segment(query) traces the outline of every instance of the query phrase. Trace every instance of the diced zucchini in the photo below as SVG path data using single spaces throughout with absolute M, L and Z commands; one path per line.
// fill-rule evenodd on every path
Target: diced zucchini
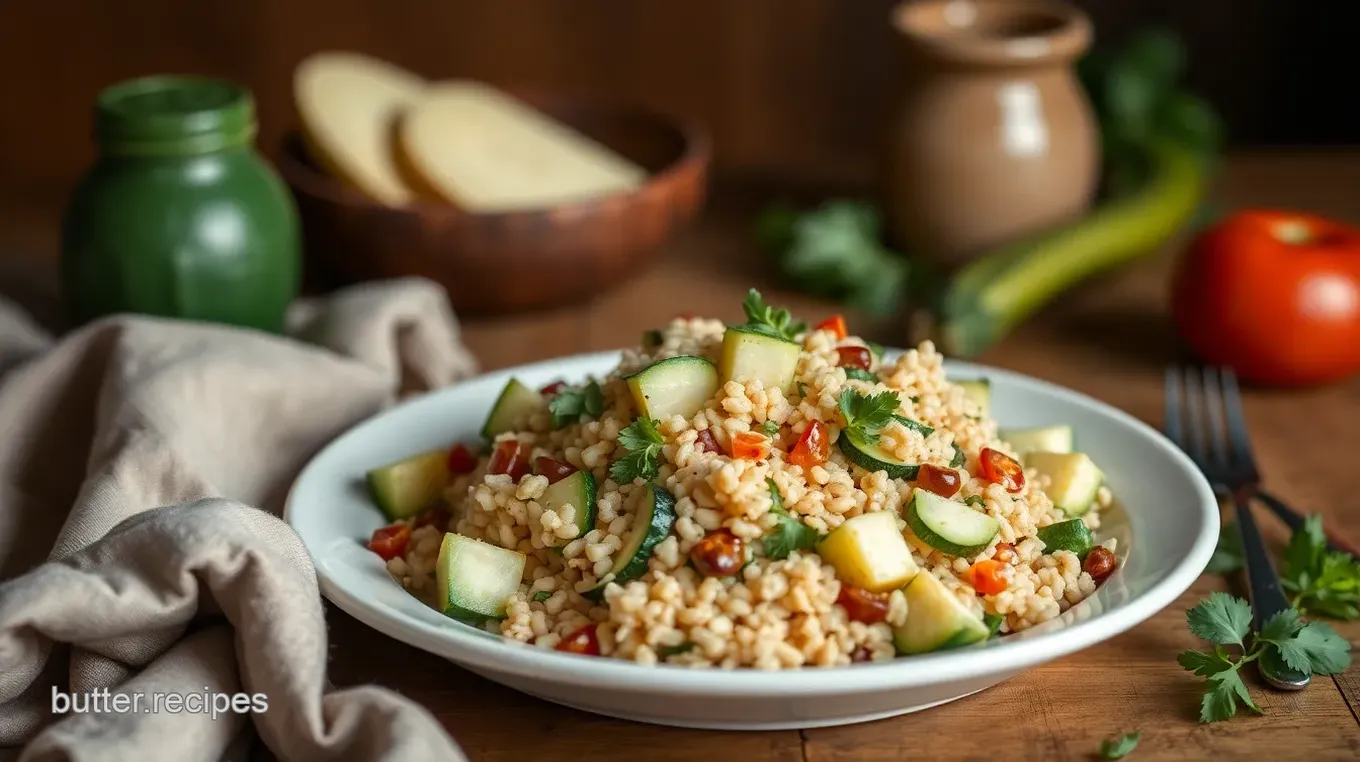
M 798 343 L 752 331 L 743 327 L 728 327 L 725 332 L 719 370 L 722 384 L 735 379 L 740 382 L 755 379 L 760 380 L 765 388 L 779 388 L 787 397 L 792 392 L 796 368 L 802 348 Z
M 650 484 L 645 487 L 647 493 L 642 496 L 631 527 L 615 557 L 611 570 L 613 577 L 609 581 L 620 584 L 639 577 L 646 572 L 654 547 L 668 536 L 675 521 L 675 499 L 668 491 L 654 484 Z M 587 592 L 586 597 L 599 600 L 608 582 L 604 582 Z
M 900 588 L 917 574 L 918 569 L 906 541 L 898 527 L 896 514 L 886 511 L 876 511 L 848 519 L 824 538 L 817 547 L 818 554 L 835 568 L 839 579 L 849 584 L 874 592 L 886 592 Z
M 676 414 L 688 419 L 696 414 L 715 393 L 718 387 L 718 372 L 708 360 L 692 356 L 674 356 L 655 363 L 627 377 L 627 383 L 641 416 L 659 420 Z
M 410 517 L 428 506 L 440 497 L 449 480 L 448 463 L 448 451 L 441 449 L 427 452 L 371 470 L 367 474 L 367 482 L 371 496 L 388 519 L 395 520 Z
M 853 463 L 871 471 L 885 471 L 891 479 L 915 480 L 921 465 L 903 461 L 890 454 L 876 444 L 866 442 L 861 436 L 848 430 L 843 430 L 838 439 L 838 446 L 846 457 Z
M 504 617 L 508 600 L 518 591 L 526 562 L 526 555 L 451 532 L 444 535 L 437 560 L 436 573 L 438 604 L 445 615 L 462 620 L 478 621 Z
M 906 509 L 906 519 L 913 532 L 924 542 L 937 550 L 952 556 L 972 556 L 984 549 L 993 542 L 999 533 L 1000 525 L 995 518 L 962 502 L 952 500 L 916 487 Z
M 544 407 L 544 400 L 539 392 L 527 386 L 512 377 L 507 383 L 493 406 L 481 431 L 483 437 L 490 440 L 501 433 L 518 430 L 523 427 L 530 415 Z
M 1037 538 L 1045 544 L 1044 552 L 1049 553 L 1055 551 L 1064 550 L 1072 552 L 1083 558 L 1093 545 L 1094 541 L 1090 530 L 1081 518 L 1075 518 L 1059 522 L 1040 528 L 1037 532 Z
M 1047 493 L 1055 505 L 1068 516 L 1077 517 L 1084 515 L 1094 504 L 1098 491 L 1104 480 L 1104 475 L 1089 457 L 1083 453 L 1032 452 L 1025 459 L 1025 465 L 1034 469 L 1051 480 Z
M 894 643 L 898 651 L 904 654 L 917 654 L 943 650 L 969 645 L 987 640 L 990 633 L 986 624 L 935 577 L 929 573 L 922 573 L 915 576 L 905 590 L 908 614 L 904 623 L 894 629 Z
M 957 385 L 963 388 L 966 399 L 973 401 L 980 408 L 980 415 L 984 418 L 990 417 L 990 380 L 984 379 L 972 379 L 957 381 Z
M 580 470 L 550 485 L 544 492 L 539 501 L 540 505 L 546 509 L 555 511 L 569 503 L 575 510 L 575 523 L 578 529 L 576 537 L 583 536 L 595 528 L 596 514 L 596 483 L 591 471 Z M 560 544 L 564 545 L 571 540 L 563 540 Z
M 1035 428 L 1000 430 L 999 437 L 1013 448 L 1022 458 L 1032 452 L 1072 453 L 1074 446 L 1074 437 L 1072 428 L 1066 424 Z

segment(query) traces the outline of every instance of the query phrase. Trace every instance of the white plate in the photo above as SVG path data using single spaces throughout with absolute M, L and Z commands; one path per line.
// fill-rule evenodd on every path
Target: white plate
M 848 724 L 921 710 L 980 691 L 1025 670 L 1108 639 L 1149 618 L 1187 589 L 1205 567 L 1219 535 L 1218 507 L 1209 486 L 1188 458 L 1152 428 L 1110 406 L 1057 386 L 1005 371 L 964 363 L 947 363 L 951 378 L 984 376 L 992 380 L 992 413 L 1007 427 L 1063 423 L 1074 426 L 1078 446 L 1100 465 L 1127 513 L 1110 515 L 1099 536 L 1118 536 L 1121 567 L 1093 596 L 1052 621 L 1022 633 L 961 650 L 841 668 L 812 668 L 775 672 L 639 666 L 631 662 L 571 655 L 520 644 L 446 618 L 405 592 L 361 543 L 384 521 L 361 487 L 367 469 L 425 450 L 474 439 L 493 400 L 511 374 L 532 386 L 608 373 L 617 362 L 618 352 L 607 352 L 548 361 L 497 372 L 405 403 L 356 426 L 325 448 L 300 475 L 289 496 L 285 517 L 302 537 L 314 560 L 324 595 L 349 614 L 389 636 L 447 658 L 487 678 L 547 700 L 606 715 L 674 726 L 748 730 L 802 728 Z

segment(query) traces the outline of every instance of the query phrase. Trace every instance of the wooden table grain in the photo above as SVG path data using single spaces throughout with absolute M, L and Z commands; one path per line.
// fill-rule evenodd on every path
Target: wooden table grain
M 1185 611 L 1214 589 L 1245 595 L 1242 580 L 1207 575 L 1164 611 L 1120 637 L 1028 672 L 980 694 L 916 714 L 839 728 L 742 733 L 665 728 L 602 717 L 551 704 L 491 683 L 435 656 L 386 638 L 331 606 L 332 680 L 340 686 L 374 682 L 398 690 L 429 708 L 475 762 L 534 760 L 741 760 L 746 761 L 1094 759 L 1102 739 L 1137 729 L 1143 738 L 1130 759 L 1360 759 L 1360 665 L 1335 678 L 1319 678 L 1303 693 L 1274 693 L 1248 677 L 1262 714 L 1205 726 L 1197 721 L 1201 683 L 1176 665 L 1176 653 L 1200 645 L 1184 626 Z M 751 285 L 810 319 L 830 313 L 831 305 L 780 289 L 748 237 L 751 194 L 718 194 L 701 224 L 674 243 L 659 264 L 618 289 L 571 310 L 467 323 L 464 334 L 486 369 L 584 351 L 619 347 L 637 341 L 639 330 L 685 311 L 737 320 L 743 293 Z M 979 359 L 1085 392 L 1159 426 L 1162 367 L 1182 354 L 1166 315 L 1166 276 L 1174 252 L 1168 251 L 1080 289 L 1046 311 Z M 1360 378 L 1325 389 L 1293 393 L 1247 391 L 1247 411 L 1267 485 L 1297 509 L 1319 513 L 1351 539 L 1360 539 L 1360 507 L 1355 478 L 1360 441 Z M 1276 154 L 1236 157 L 1227 165 L 1217 196 L 1224 206 L 1264 205 L 1305 208 L 1360 223 L 1360 154 Z M 851 318 L 881 342 L 900 345 L 903 331 Z M 1270 542 L 1281 544 L 1288 536 L 1277 521 L 1260 511 L 1258 519 Z M 0 244 L 12 243 L 19 227 L 0 213 Z M 1360 638 L 1360 623 L 1337 626 L 1353 642 Z

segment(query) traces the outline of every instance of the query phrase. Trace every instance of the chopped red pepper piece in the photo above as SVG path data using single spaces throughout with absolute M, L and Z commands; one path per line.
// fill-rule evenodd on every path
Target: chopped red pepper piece
M 544 456 L 536 459 L 535 464 L 535 469 L 538 474 L 548 477 L 549 483 L 554 483 L 578 471 L 573 465 Z
M 753 460 L 762 460 L 769 454 L 770 445 L 768 438 L 753 432 L 739 432 L 732 437 L 732 457 Z
M 374 531 L 368 545 L 369 549 L 385 560 L 390 560 L 402 554 L 408 544 L 411 534 L 411 525 L 404 523 L 396 523 L 378 529 Z
M 491 458 L 488 470 L 490 474 L 508 474 L 516 482 L 530 471 L 529 448 L 517 440 L 511 439 L 499 442 L 496 446 Z
M 597 635 L 597 623 L 591 623 L 584 626 L 562 639 L 556 646 L 556 650 L 582 655 L 597 656 L 601 653 Z
M 476 469 L 477 463 L 477 456 L 465 445 L 460 443 L 452 446 L 449 451 L 447 461 L 447 467 L 450 474 L 461 474 L 470 473 Z
M 547 397 L 555 396 L 561 393 L 567 386 L 566 382 L 558 380 L 543 387 L 539 390 L 540 394 Z
M 722 449 L 715 436 L 710 429 L 704 429 L 698 433 L 696 440 L 696 446 L 706 452 L 722 454 Z
M 825 463 L 829 458 L 830 450 L 829 431 L 824 423 L 820 421 L 812 421 L 803 432 L 788 457 L 790 463 L 804 468 L 808 468 Z
M 819 323 L 814 326 L 815 330 L 828 330 L 834 333 L 837 340 L 844 339 L 848 334 L 846 324 L 843 316 L 839 314 L 835 314 Z
M 970 568 L 968 574 L 972 585 L 977 593 L 984 595 L 996 595 L 1006 590 L 1008 585 L 1007 577 L 1010 573 L 1011 566 L 992 558 L 975 562 Z
M 1000 484 L 1009 492 L 1018 493 L 1024 488 L 1025 482 L 1023 467 L 1016 461 L 1004 453 L 991 448 L 983 448 L 979 457 L 982 475 L 987 481 Z
M 872 353 L 867 347 L 857 346 L 846 346 L 837 348 L 838 362 L 838 367 L 856 367 L 868 371 L 872 366 Z

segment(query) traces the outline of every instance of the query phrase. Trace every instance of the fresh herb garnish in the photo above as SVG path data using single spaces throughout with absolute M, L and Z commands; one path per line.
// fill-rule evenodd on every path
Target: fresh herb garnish
M 743 308 L 748 320 L 741 328 L 745 330 L 793 342 L 796 335 L 807 330 L 806 322 L 794 321 L 787 309 L 776 309 L 766 304 L 758 291 L 752 288 L 743 302 Z
M 797 391 L 800 398 L 804 398 L 807 396 L 806 391 L 806 386 L 804 382 L 798 381 L 796 384 Z
M 602 414 L 604 402 L 603 393 L 599 384 L 593 380 L 582 387 L 567 387 L 560 392 L 549 402 L 549 410 L 552 415 L 552 424 L 554 429 L 560 429 L 578 421 L 582 413 L 593 418 Z
M 993 613 L 985 613 L 983 617 L 983 623 L 987 626 L 989 634 L 988 639 L 994 638 L 999 635 L 1000 629 L 1005 620 L 1004 615 Z
M 964 503 L 971 506 L 975 506 L 985 508 L 985 499 L 980 496 L 974 495 L 964 499 Z
M 761 430 L 767 437 L 773 437 L 777 435 L 779 430 L 779 425 L 773 421 L 767 420 L 759 426 Z
M 845 371 L 847 378 L 857 380 L 872 382 L 877 382 L 879 379 L 877 375 L 870 371 L 855 367 L 846 367 Z
M 838 406 L 846 422 L 846 430 L 857 435 L 865 443 L 872 444 L 878 442 L 880 430 L 893 420 L 900 401 L 896 393 L 892 391 L 885 391 L 870 395 L 865 395 L 853 389 L 848 388 L 843 390 L 838 400 Z
M 658 458 L 664 441 L 656 427 L 656 421 L 646 418 L 640 418 L 619 432 L 618 442 L 620 447 L 628 452 L 624 456 L 614 461 L 610 467 L 610 475 L 618 485 L 630 484 L 638 477 L 650 482 L 658 473 Z
M 1114 760 L 1121 759 L 1133 750 L 1139 742 L 1140 734 L 1136 731 L 1102 741 L 1100 749 L 1101 758 L 1107 760 Z
M 1178 656 L 1178 663 L 1186 670 L 1206 679 L 1206 689 L 1201 704 L 1200 722 L 1208 723 L 1228 719 L 1236 714 L 1239 702 L 1258 714 L 1262 712 L 1254 702 L 1240 674 L 1240 667 L 1259 658 L 1269 649 L 1277 649 L 1278 655 L 1289 666 L 1304 673 L 1329 675 L 1344 671 L 1350 664 L 1349 643 L 1327 625 L 1319 622 L 1304 623 L 1296 609 L 1285 609 L 1266 622 L 1259 633 L 1252 634 L 1252 610 L 1247 602 L 1221 592 L 1216 592 L 1187 613 L 1187 621 L 1192 634 L 1215 645 L 1211 651 L 1186 650 Z M 1240 651 L 1236 659 L 1230 650 L 1233 646 Z
M 538 591 L 533 595 L 532 600 L 536 602 L 542 602 L 547 600 L 552 597 L 552 593 L 548 591 Z
M 1221 525 L 1219 540 L 1214 552 L 1206 566 L 1206 572 L 1220 574 L 1228 574 L 1242 569 L 1244 565 L 1244 553 L 1240 534 L 1235 523 L 1231 522 L 1225 522 Z
M 679 644 L 670 646 L 660 646 L 656 651 L 658 658 L 664 658 L 689 652 L 695 648 L 696 644 L 691 641 L 685 641 Z
M 1360 618 L 1360 562 L 1348 553 L 1328 550 L 1321 517 L 1314 513 L 1306 517 L 1303 526 L 1294 532 L 1284 551 L 1281 578 L 1283 586 L 1290 594 L 1293 605 L 1305 616 L 1317 616 L 1341 620 L 1352 620 Z
M 767 482 L 772 502 L 770 510 L 779 516 L 779 522 L 762 539 L 763 547 L 766 557 L 775 560 L 786 559 L 792 551 L 812 548 L 818 540 L 818 533 L 786 510 L 783 499 L 773 478 L 767 476 Z

